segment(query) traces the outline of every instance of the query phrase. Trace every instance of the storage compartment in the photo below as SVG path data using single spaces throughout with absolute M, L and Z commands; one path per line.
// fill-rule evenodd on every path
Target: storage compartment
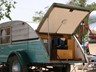
M 44 44 L 47 51 L 50 56 L 50 59 L 53 60 L 62 60 L 63 58 L 63 60 L 67 59 L 65 60 L 69 59 L 74 60 L 75 59 L 75 55 L 74 50 L 75 50 L 74 47 L 75 49 L 75 44 L 74 39 L 72 39 L 70 35 L 64 34 L 51 34 L 47 35 L 49 34 L 40 33 L 39 35 L 41 38 Z
M 74 54 L 75 56 L 74 50 L 75 44 L 73 39 L 67 39 L 67 44 L 68 48 L 66 49 L 58 49 L 57 52 L 57 59 L 74 59 Z

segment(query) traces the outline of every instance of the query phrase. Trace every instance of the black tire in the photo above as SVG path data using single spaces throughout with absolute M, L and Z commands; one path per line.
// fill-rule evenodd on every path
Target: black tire
M 9 70 L 9 72 L 28 72 L 27 66 L 23 65 L 20 64 L 20 61 L 19 61 L 17 56 L 12 56 L 14 57 L 10 57 L 8 60 Z

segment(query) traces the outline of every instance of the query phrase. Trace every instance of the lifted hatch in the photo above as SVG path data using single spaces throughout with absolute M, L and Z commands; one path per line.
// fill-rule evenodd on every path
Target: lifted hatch
M 46 13 L 37 29 L 38 32 L 45 33 L 50 33 L 65 34 L 73 34 L 76 29 L 78 26 L 82 21 L 91 11 L 87 9 L 75 7 L 69 6 L 67 6 L 63 4 L 54 3 L 49 9 L 47 13 Z

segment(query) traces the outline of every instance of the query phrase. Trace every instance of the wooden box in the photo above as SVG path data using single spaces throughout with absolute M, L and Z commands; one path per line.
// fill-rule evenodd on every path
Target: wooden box
M 57 59 L 73 59 L 73 51 L 71 50 L 64 50 L 60 49 L 62 50 L 58 49 L 57 52 Z

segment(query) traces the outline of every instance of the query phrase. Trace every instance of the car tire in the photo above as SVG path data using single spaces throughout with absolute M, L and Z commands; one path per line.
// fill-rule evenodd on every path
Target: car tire
M 12 56 L 14 57 L 10 57 L 8 62 L 9 66 L 9 72 L 28 72 L 27 66 L 26 65 L 22 65 L 19 60 L 17 56 Z

